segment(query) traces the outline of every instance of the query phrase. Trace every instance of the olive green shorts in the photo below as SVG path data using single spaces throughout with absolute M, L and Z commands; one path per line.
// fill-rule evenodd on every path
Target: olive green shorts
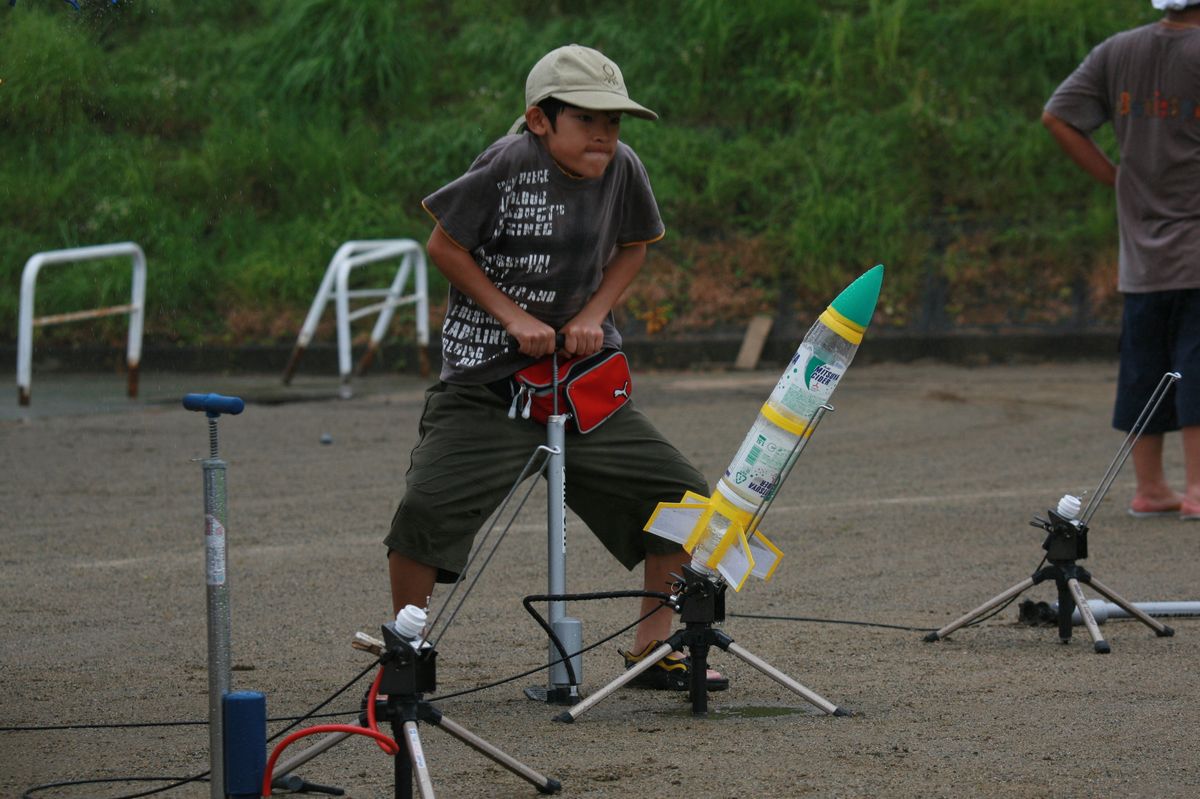
M 465 386 L 437 383 L 426 392 L 418 443 L 412 452 L 405 493 L 395 513 L 385 544 L 391 550 L 421 563 L 438 567 L 438 581 L 453 582 L 466 564 L 474 538 L 508 493 L 537 447 L 546 443 L 546 427 L 530 420 L 507 418 L 509 404 L 485 386 Z M 708 495 L 705 479 L 630 401 L 596 430 L 583 435 L 568 429 L 566 436 L 566 502 L 624 567 L 631 570 L 649 554 L 680 551 L 678 545 L 642 531 L 658 502 L 678 502 L 687 490 Z

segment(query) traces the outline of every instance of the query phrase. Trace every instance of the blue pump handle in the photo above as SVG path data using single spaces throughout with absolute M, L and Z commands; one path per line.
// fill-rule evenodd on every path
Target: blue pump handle
M 187 409 L 193 411 L 205 411 L 210 418 L 214 418 L 223 413 L 234 415 L 240 414 L 244 410 L 245 404 L 241 398 L 221 395 L 213 393 L 204 394 L 196 393 L 189 393 L 183 399 L 183 406 Z

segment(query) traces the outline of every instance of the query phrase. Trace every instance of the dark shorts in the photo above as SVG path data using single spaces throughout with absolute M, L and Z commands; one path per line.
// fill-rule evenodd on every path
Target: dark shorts
M 453 581 L 467 561 L 474 538 L 504 498 L 538 446 L 546 443 L 546 428 L 534 421 L 507 418 L 509 404 L 485 387 L 438 383 L 426 392 L 419 442 L 413 451 L 404 494 L 384 542 L 390 550 L 439 569 L 438 581 Z M 622 565 L 631 570 L 649 553 L 680 552 L 680 546 L 642 531 L 657 503 L 679 501 L 687 490 L 708 494 L 706 480 L 631 402 L 593 431 L 583 435 L 568 430 L 566 437 L 566 502 Z
M 1200 289 L 1129 294 L 1125 294 L 1120 347 L 1120 366 L 1112 426 L 1121 431 L 1130 431 L 1165 373 L 1169 371 L 1179 372 L 1181 376 L 1142 432 L 1153 434 L 1177 430 L 1181 427 L 1200 425 Z

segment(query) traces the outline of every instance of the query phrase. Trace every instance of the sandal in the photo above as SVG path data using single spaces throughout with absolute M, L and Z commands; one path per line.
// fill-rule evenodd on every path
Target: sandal
M 690 691 L 690 672 L 691 662 L 689 657 L 672 657 L 668 656 L 660 660 L 652 667 L 642 672 L 628 684 L 632 686 L 656 690 Z M 630 669 L 662 644 L 658 641 L 651 641 L 638 653 L 618 650 L 624 659 L 626 669 Z M 710 692 L 722 691 L 729 688 L 729 679 L 720 674 L 707 678 L 706 690 Z
M 1154 505 L 1135 497 L 1127 508 L 1127 514 L 1132 517 L 1140 519 L 1160 517 L 1173 516 L 1181 513 L 1181 501 L 1168 501 L 1164 504 Z

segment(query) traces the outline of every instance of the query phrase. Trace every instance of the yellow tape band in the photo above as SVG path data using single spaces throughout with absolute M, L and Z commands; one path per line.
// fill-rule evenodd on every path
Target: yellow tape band
M 689 553 L 693 552 L 699 543 L 702 537 L 706 534 L 709 522 L 714 511 L 710 505 L 701 514 L 688 538 L 683 545 L 684 549 Z
M 709 568 L 716 568 L 731 547 L 737 540 L 739 535 L 741 535 L 741 527 L 735 523 L 730 525 L 726 532 L 718 544 L 714 549 L 712 555 L 706 564 Z
M 718 491 L 714 491 L 711 501 L 714 509 L 722 515 L 737 523 L 738 523 L 744 530 L 753 517 L 753 513 L 748 511 L 743 510 L 734 505 L 728 500 Z
M 840 336 L 851 343 L 856 345 L 861 343 L 865 329 L 837 311 L 830 305 L 819 317 L 820 321 Z
M 775 425 L 795 435 L 807 437 L 812 434 L 807 424 L 802 422 L 797 422 L 786 417 L 768 404 L 764 404 L 760 410 L 761 414 Z

